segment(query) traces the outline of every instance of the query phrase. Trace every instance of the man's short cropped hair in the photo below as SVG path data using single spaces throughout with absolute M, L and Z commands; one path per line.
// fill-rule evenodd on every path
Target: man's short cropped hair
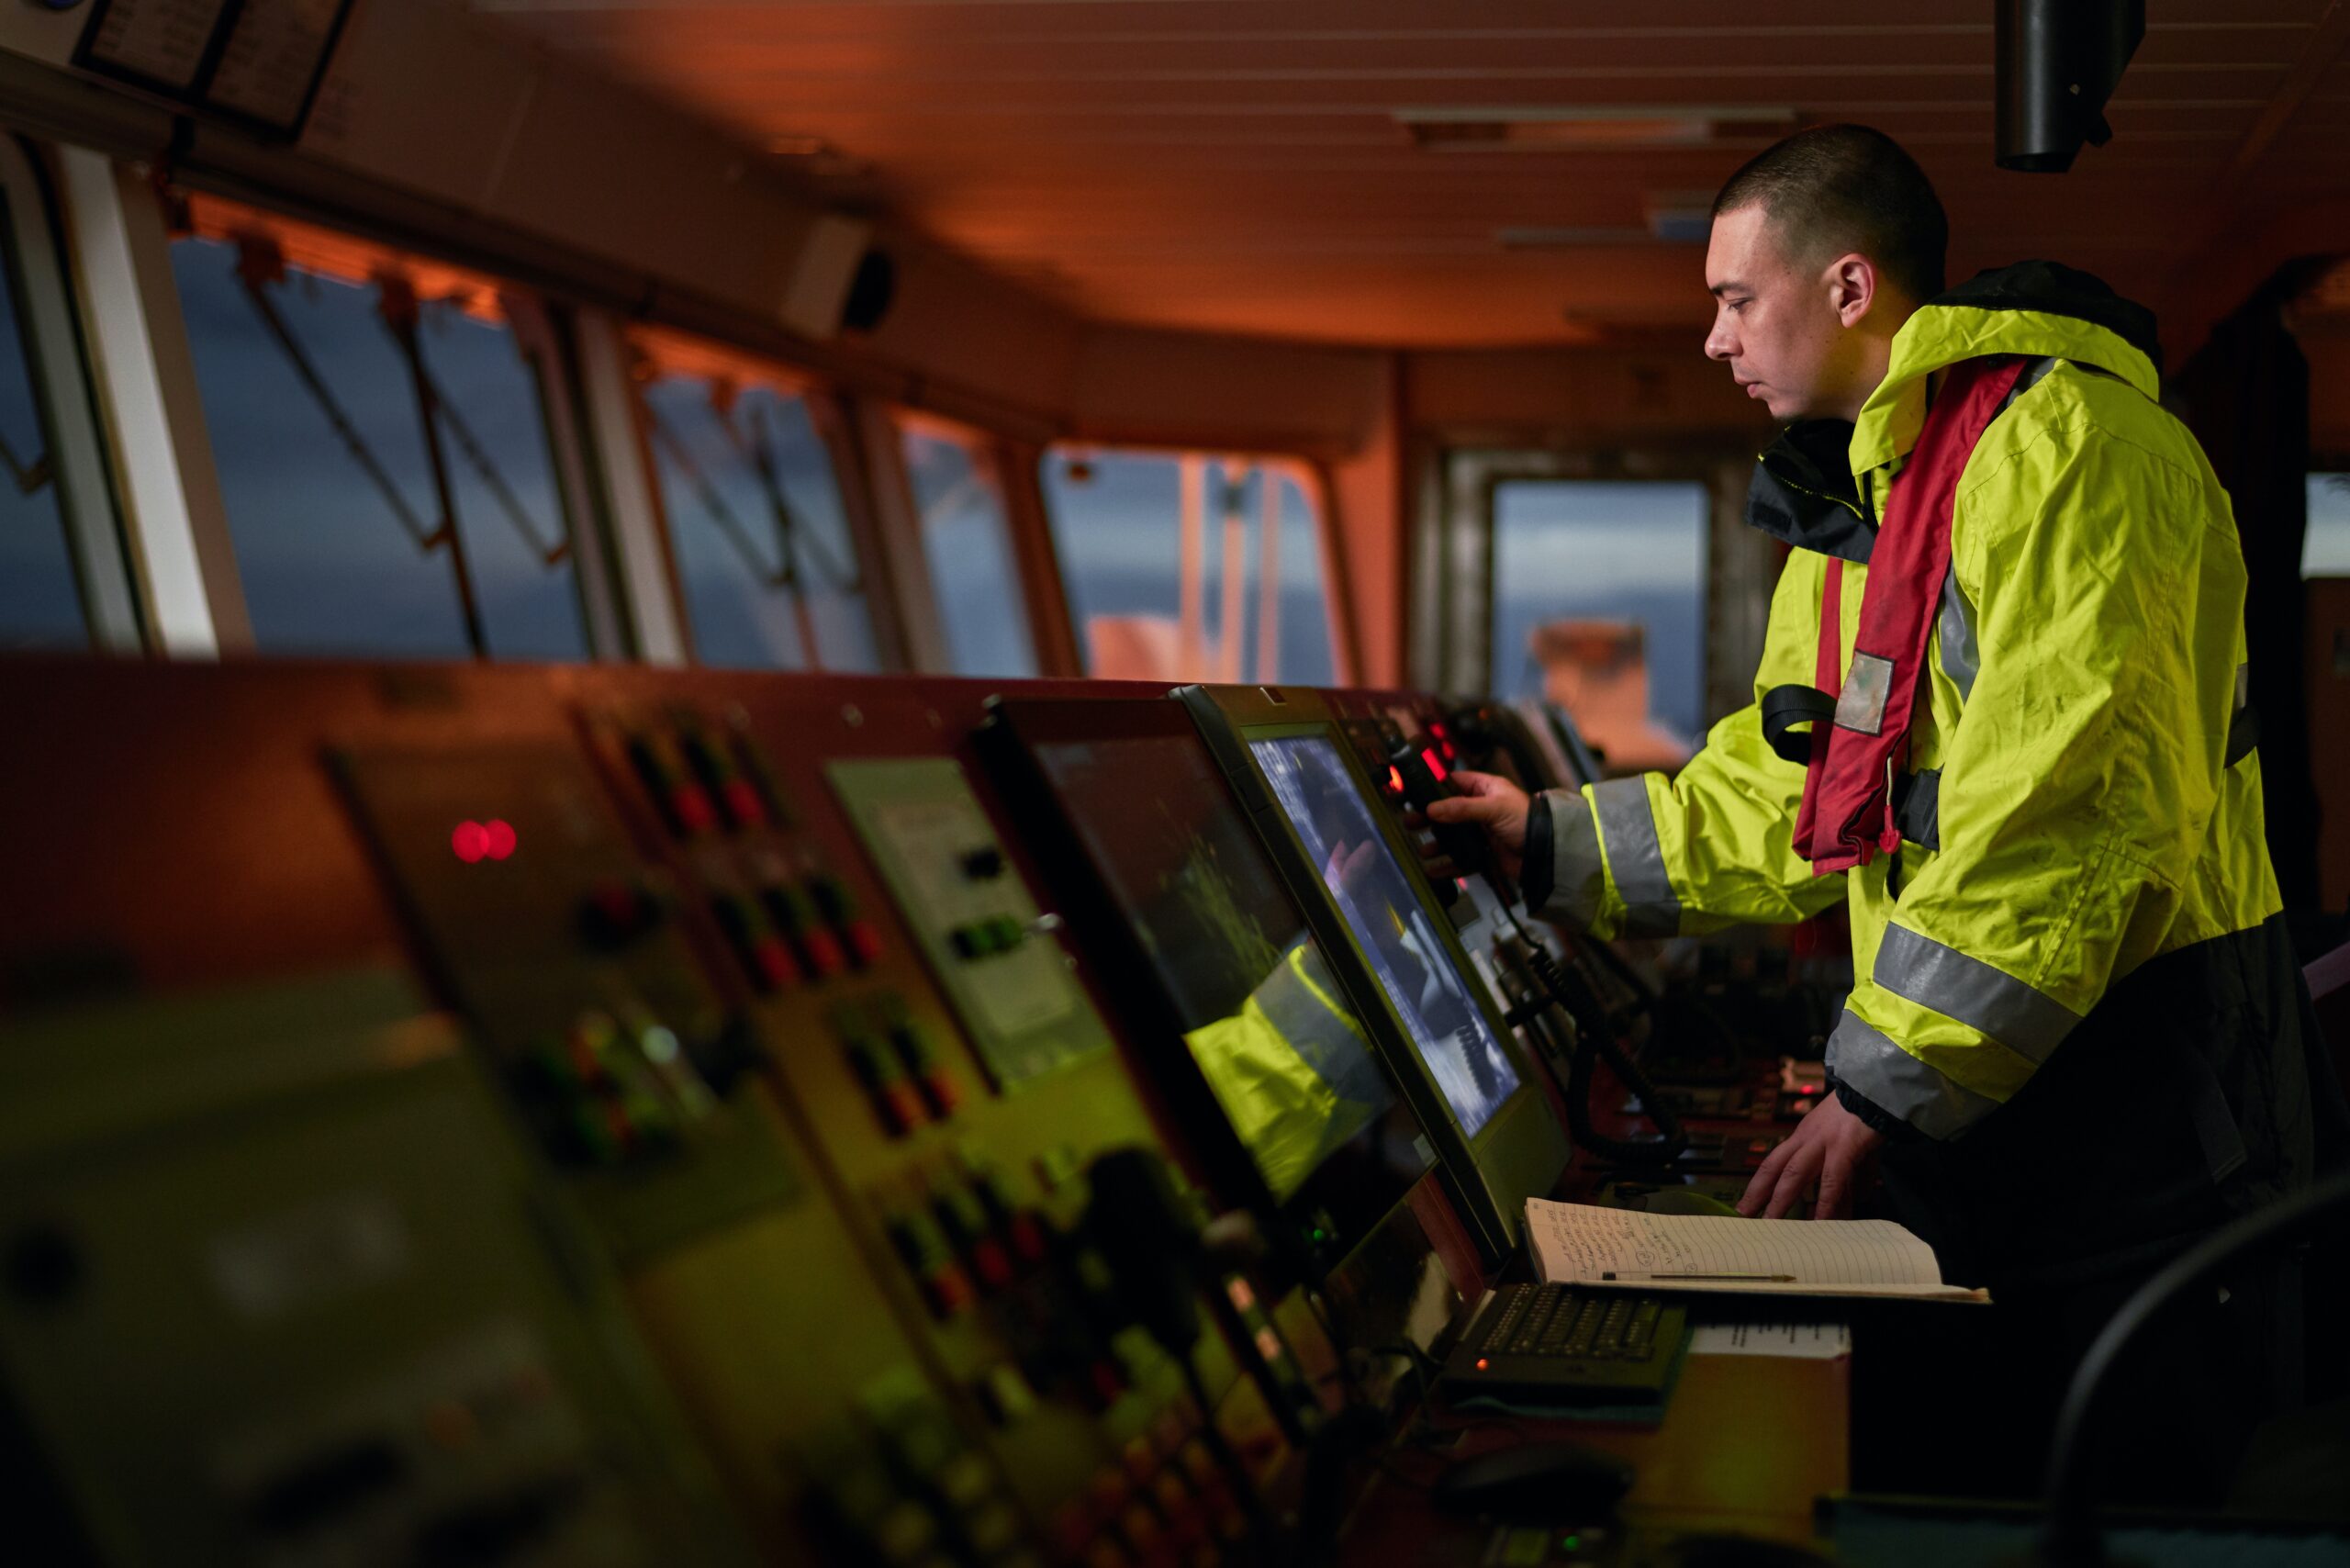
M 1714 218 L 1749 207 L 1762 207 L 1794 255 L 1828 257 L 1855 251 L 1867 256 L 1890 281 L 1917 302 L 1942 292 L 1949 222 L 1926 174 L 1899 144 L 1881 131 L 1857 125 L 1832 125 L 1806 129 L 1784 140 L 1747 162 L 1722 188 L 1711 209 Z

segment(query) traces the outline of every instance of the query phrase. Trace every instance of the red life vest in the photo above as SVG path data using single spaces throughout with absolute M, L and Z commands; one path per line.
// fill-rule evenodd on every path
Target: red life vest
M 2003 407 L 2027 361 L 2022 356 L 1998 355 L 1964 361 L 1950 367 L 1906 466 L 1893 483 L 1874 546 L 1851 668 L 1839 685 L 1842 562 L 1837 560 L 1825 577 L 1815 690 L 1781 688 L 1765 699 L 1765 717 L 1813 718 L 1807 781 L 1793 842 L 1820 875 L 1867 864 L 1876 852 L 1896 853 L 1903 836 L 1894 819 L 1893 790 L 1897 770 L 1906 763 L 1910 724 L 1925 673 L 1929 635 L 1950 567 L 1953 516 L 1956 485 L 1982 434 Z M 1830 690 L 1839 690 L 1830 720 Z

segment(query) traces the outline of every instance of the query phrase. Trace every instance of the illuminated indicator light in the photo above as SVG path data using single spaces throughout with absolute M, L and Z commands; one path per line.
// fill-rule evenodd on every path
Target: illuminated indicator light
M 1437 782 L 1441 783 L 1447 779 L 1448 772 L 1444 763 L 1433 747 L 1421 749 L 1420 757 Z
M 1569 1535 L 1562 1538 L 1561 1541 L 1561 1550 L 1571 1552 L 1579 1551 L 1582 1543 L 1580 1536 Z
M 519 846 L 519 836 L 516 830 L 503 819 L 493 819 L 481 825 L 483 849 L 487 858 L 496 861 L 502 861 L 511 857 Z
M 478 863 L 488 854 L 488 831 L 479 823 L 468 820 L 459 823 L 452 832 L 451 844 L 453 851 L 459 860 L 467 864 Z
M 1489 1369 L 1490 1363 L 1487 1358 L 1480 1357 L 1475 1361 L 1476 1370 L 1483 1371 Z
M 1256 1305 L 1256 1298 L 1252 1289 L 1245 1279 L 1236 1276 L 1227 1281 L 1226 1291 L 1229 1300 L 1236 1310 L 1244 1314 L 1253 1310 Z
M 1387 778 L 1391 792 L 1399 797 L 1404 793 L 1404 785 L 1398 768 L 1392 766 L 1388 769 Z
M 1255 1346 L 1262 1359 L 1269 1363 L 1278 1363 L 1284 1359 L 1285 1349 L 1272 1327 L 1269 1324 L 1258 1330 L 1254 1338 Z

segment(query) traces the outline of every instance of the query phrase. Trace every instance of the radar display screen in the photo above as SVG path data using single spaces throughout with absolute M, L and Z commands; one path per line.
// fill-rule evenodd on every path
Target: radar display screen
M 1287 820 L 1326 885 L 1335 904 L 1465 1136 L 1473 1138 L 1519 1087 L 1518 1073 L 1433 924 L 1433 917 L 1380 830 L 1368 801 L 1327 734 L 1249 738 L 1248 748 Z
M 1338 982 L 1210 755 L 1186 725 L 1185 734 L 1033 742 L 1029 750 L 1113 905 L 1143 951 L 1193 1059 L 1277 1203 L 1286 1204 L 1319 1172 L 1321 1190 L 1352 1169 L 1356 1204 L 1378 1192 L 1391 1203 L 1433 1159 L 1417 1121 L 1399 1099 Z

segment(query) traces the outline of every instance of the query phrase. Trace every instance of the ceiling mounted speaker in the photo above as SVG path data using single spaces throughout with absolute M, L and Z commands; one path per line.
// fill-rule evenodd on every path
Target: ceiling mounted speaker
M 2144 32 L 2144 0 L 1996 0 L 1997 108 L 1997 162 L 2000 167 L 2025 172 L 2067 172 L 2083 143 L 2103 146 L 2112 134 L 2102 112 Z
M 863 219 L 840 214 L 822 214 L 812 222 L 799 252 L 778 313 L 783 324 L 808 339 L 830 339 L 845 325 L 860 272 L 867 256 L 874 226 Z
M 893 303 L 897 286 L 897 269 L 893 258 L 879 249 L 867 249 L 860 259 L 852 276 L 842 315 L 842 326 L 847 330 L 863 333 L 877 330 Z

